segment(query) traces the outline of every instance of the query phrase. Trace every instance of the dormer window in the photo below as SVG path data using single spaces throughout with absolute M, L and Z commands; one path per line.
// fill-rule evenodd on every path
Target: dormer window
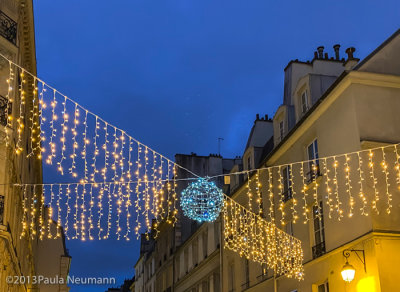
M 309 107 L 308 104 L 308 99 L 307 90 L 305 90 L 301 95 L 300 101 L 301 105 L 301 108 L 302 114 L 306 113 Z
M 284 122 L 282 121 L 279 122 L 279 127 L 280 141 L 282 141 L 284 136 Z

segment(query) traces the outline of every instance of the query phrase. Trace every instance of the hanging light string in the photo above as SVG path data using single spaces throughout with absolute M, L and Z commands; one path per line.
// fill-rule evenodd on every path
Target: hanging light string
M 296 208 L 297 204 L 297 193 L 294 187 L 295 181 L 294 183 L 293 167 L 290 167 L 289 165 L 289 190 L 287 191 L 291 192 L 292 200 L 291 210 L 292 216 L 292 221 L 295 225 L 297 223 L 298 217 Z
M 368 196 L 371 196 L 372 209 L 379 215 L 379 205 L 381 194 L 385 194 L 386 200 L 386 213 L 390 214 L 392 208 L 393 192 L 398 192 L 400 184 L 400 173 L 398 148 L 399 144 L 391 144 L 383 146 L 341 154 L 323 157 L 316 160 L 308 160 L 271 166 L 231 173 L 228 175 L 248 175 L 257 172 L 264 170 L 268 171 L 268 181 L 272 181 L 275 176 L 276 187 L 279 191 L 280 198 L 278 211 L 281 215 L 281 224 L 285 224 L 285 199 L 283 195 L 284 181 L 294 193 L 300 189 L 303 197 L 303 211 L 304 223 L 308 223 L 310 201 L 308 197 L 311 189 L 313 193 L 313 205 L 316 210 L 316 217 L 322 217 L 322 209 L 319 203 L 322 199 L 328 206 L 329 218 L 332 218 L 332 213 L 336 209 L 338 221 L 342 219 L 345 213 L 349 217 L 353 217 L 356 204 L 361 204 L 360 210 L 362 215 L 367 216 Z M 363 185 L 366 178 L 372 181 L 372 193 L 366 194 Z M 324 182 L 326 187 L 326 198 L 322 197 L 319 190 L 321 178 Z M 312 164 L 311 175 L 306 175 L 304 165 Z M 295 198 L 292 198 L 292 214 L 296 213 Z M 292 168 L 300 164 L 299 173 L 293 172 Z M 354 195 L 354 188 L 358 188 L 359 202 Z M 352 180 L 354 176 L 358 176 L 361 180 L 356 183 Z M 342 197 L 341 187 L 347 194 L 347 198 Z M 345 201 L 349 209 L 345 212 L 343 205 Z M 210 178 L 217 178 L 224 175 L 215 175 Z M 270 199 L 275 196 L 270 192 Z M 317 163 L 321 164 L 321 167 L 316 167 Z M 367 162 L 363 157 L 368 157 Z M 392 186 L 396 183 L 396 189 Z M 375 163 L 378 158 L 380 162 Z M 285 171 L 287 167 L 290 171 Z
M 325 175 L 326 194 L 327 194 L 326 198 L 328 207 L 328 216 L 331 220 L 332 216 L 332 214 L 334 210 L 332 195 L 332 189 L 330 183 L 332 179 L 331 179 L 329 174 L 330 172 L 328 165 L 328 161 L 327 158 L 324 158 L 320 161 L 323 161 L 323 172 Z
M 96 176 L 98 169 L 96 162 L 100 152 L 104 152 L 104 166 L 101 171 L 104 183 L 108 180 L 124 182 L 127 175 L 124 167 L 126 151 L 124 151 L 125 137 L 131 142 L 135 143 L 139 150 L 143 150 L 142 167 L 137 174 L 141 181 L 137 185 L 137 190 L 142 192 L 143 197 L 138 196 L 137 202 L 143 202 L 142 213 L 146 218 L 145 222 L 146 232 L 149 233 L 153 226 L 152 217 L 158 218 L 158 207 L 160 199 L 158 193 L 164 181 L 172 180 L 169 196 L 169 202 L 170 220 L 173 225 L 176 221 L 177 209 L 177 198 L 176 189 L 178 180 L 177 175 L 178 168 L 190 173 L 194 178 L 199 176 L 182 166 L 177 165 L 166 157 L 130 136 L 124 131 L 112 125 L 66 96 L 11 61 L 10 66 L 19 68 L 21 81 L 19 91 L 20 104 L 19 116 L 17 120 L 18 136 L 16 148 L 17 155 L 23 152 L 22 138 L 25 134 L 23 130 L 27 121 L 31 145 L 30 150 L 37 149 L 36 142 L 38 135 L 35 131 L 39 124 L 35 124 L 40 112 L 40 125 L 44 132 L 38 129 L 40 138 L 38 143 L 42 142 L 38 157 L 49 147 L 46 162 L 51 165 L 55 163 L 59 173 L 63 175 L 67 172 L 80 182 L 97 181 Z M 119 239 L 121 230 L 120 222 L 122 213 L 122 204 L 126 207 L 124 211 L 129 212 L 130 201 L 124 194 L 127 190 L 124 184 L 105 184 L 98 195 L 98 211 L 97 222 L 99 234 L 99 238 L 107 239 L 115 222 Z M 85 241 L 89 229 L 92 238 L 93 216 L 93 185 L 88 190 L 85 186 L 75 185 L 73 195 L 68 200 L 74 202 L 73 209 L 69 208 L 66 217 L 72 212 L 73 218 L 74 238 L 80 237 Z M 25 107 L 26 91 L 31 89 L 25 84 L 29 77 L 33 78 L 33 102 L 31 110 L 25 113 Z M 164 176 L 157 176 L 155 166 L 156 162 L 155 157 L 159 157 L 160 161 L 171 168 L 170 177 L 161 171 Z M 59 223 L 62 202 L 61 195 L 56 197 L 55 214 Z M 89 120 L 95 120 L 94 129 L 94 146 L 90 145 L 89 133 L 92 129 L 89 124 Z M 40 101 L 36 107 L 37 89 L 36 82 L 42 83 Z M 52 94 L 50 100 L 50 111 L 46 111 L 47 106 L 45 93 L 47 88 Z M 84 113 L 83 127 L 80 124 L 79 117 L 80 113 Z M 49 135 L 49 143 L 45 142 L 45 130 Z M 103 131 L 100 135 L 100 124 L 104 126 Z M 112 202 L 115 198 L 117 202 L 116 209 Z M 102 227 L 103 221 L 107 222 L 107 228 Z M 103 143 L 103 147 L 99 150 L 98 143 Z M 150 176 L 153 169 L 153 183 Z M 135 231 L 140 235 L 140 228 Z M 51 116 L 46 120 L 46 114 Z M 59 236 L 59 226 L 56 232 Z M 77 167 L 78 163 L 84 167 Z M 127 228 L 131 225 L 127 221 Z M 11 81 L 11 68 L 9 79 Z M 58 192 L 65 191 L 61 188 Z M 83 169 L 82 173 L 78 172 Z
M 294 278 L 300 280 L 304 278 L 303 257 L 303 251 L 301 245 L 301 241 L 286 233 L 280 230 L 273 223 L 268 222 L 258 215 L 249 210 L 226 195 L 224 197 L 224 206 L 222 212 L 225 247 L 235 252 L 249 260 L 265 264 L 279 275 L 284 275 L 289 278 Z M 250 222 L 254 224 L 249 228 L 243 228 Z
M 321 161 L 319 160 L 332 159 L 338 159 L 346 157 L 344 156 L 349 156 L 366 153 L 377 151 L 382 151 L 382 149 L 387 150 L 394 147 L 400 147 L 400 143 L 395 143 L 393 144 L 387 144 L 389 145 L 375 147 L 362 150 L 349 152 L 341 154 L 336 154 L 334 155 L 321 157 L 317 159 L 312 159 L 293 162 L 273 165 L 272 166 L 262 167 L 230 173 L 228 174 L 220 174 L 207 177 L 209 179 L 213 179 L 230 175 L 241 175 L 255 172 L 259 170 L 265 170 L 269 169 L 274 168 L 278 169 L 279 167 L 284 168 L 282 167 L 300 165 L 303 163 L 306 164 L 315 162 L 316 160 Z M 200 178 L 197 175 L 194 179 Z M 400 162 L 400 153 L 399 155 L 399 164 Z
M 21 101 L 20 106 L 20 115 L 24 112 L 25 100 L 26 91 L 21 87 L 26 83 L 26 75 L 30 76 L 36 80 L 36 82 L 39 82 L 49 89 L 53 91 L 54 102 L 53 111 L 54 120 L 50 121 L 51 125 L 57 120 L 58 116 L 54 112 L 57 103 L 56 100 L 56 94 L 60 95 L 64 100 L 71 103 L 81 110 L 92 116 L 97 118 L 99 122 L 101 122 L 116 130 L 121 132 L 125 136 L 134 141 L 143 147 L 147 147 L 149 152 L 155 153 L 172 164 L 181 169 L 189 173 L 195 177 L 199 179 L 199 176 L 193 172 L 186 168 L 177 164 L 160 153 L 156 151 L 150 147 L 142 143 L 133 137 L 129 136 L 126 132 L 119 128 L 108 123 L 103 119 L 99 116 L 92 112 L 87 109 L 48 84 L 44 81 L 28 71 L 21 66 L 9 59 L 4 55 L 0 52 L 0 56 L 4 59 L 9 62 L 10 66 L 13 65 L 21 70 L 21 75 L 20 73 L 22 79 L 21 84 L 20 97 Z M 24 128 L 23 115 L 19 122 L 19 127 L 21 135 L 22 135 L 22 129 Z M 17 149 L 22 150 L 21 142 L 19 138 L 19 141 Z M 67 114 L 64 108 L 63 114 Z M 10 86 L 10 92 L 13 88 Z M 9 76 L 13 76 L 11 72 Z M 10 80 L 9 84 L 11 84 L 10 78 L 7 80 Z M 55 135 L 54 131 L 52 136 Z M 9 71 L 12 72 L 12 70 Z
M 351 217 L 353 216 L 354 203 L 354 199 L 351 191 L 352 187 L 350 175 L 350 170 L 349 163 L 350 159 L 348 155 L 346 153 L 345 156 L 345 161 L 344 165 L 345 169 L 345 178 L 346 190 L 349 197 L 349 212 L 348 216 Z
M 300 168 L 300 175 L 302 187 L 301 186 L 301 191 L 303 195 L 303 215 L 304 219 L 303 223 L 305 224 L 310 220 L 309 217 L 309 211 L 307 199 L 307 194 L 308 196 L 307 189 L 306 178 L 304 168 L 304 163 L 301 163 Z
M 47 161 L 50 165 L 57 158 L 57 169 L 63 175 L 64 171 L 63 164 L 67 158 L 67 146 L 66 142 L 71 132 L 76 142 L 79 127 L 75 120 L 71 131 L 69 124 L 69 118 L 67 102 L 74 106 L 74 117 L 77 110 L 85 112 L 84 130 L 82 135 L 83 139 L 83 148 L 81 155 L 84 166 L 84 176 L 83 183 L 87 183 L 90 175 L 95 182 L 96 167 L 92 167 L 90 174 L 87 165 L 87 155 L 89 140 L 87 136 L 88 126 L 87 121 L 89 115 L 96 118 L 95 131 L 98 130 L 97 122 L 104 124 L 104 142 L 103 147 L 104 153 L 103 184 L 99 196 L 99 213 L 98 220 L 99 234 L 104 231 L 101 227 L 101 219 L 103 215 L 102 202 L 103 194 L 107 193 L 108 204 L 107 213 L 107 227 L 106 234 L 102 234 L 103 240 L 108 238 L 112 227 L 111 223 L 114 219 L 112 201 L 112 196 L 120 198 L 117 202 L 123 202 L 122 194 L 125 184 L 123 180 L 124 174 L 124 159 L 123 142 L 119 146 L 116 133 L 120 132 L 122 137 L 126 136 L 131 141 L 136 142 L 138 150 L 138 160 L 140 161 L 140 149 L 145 149 L 142 158 L 144 167 L 140 169 L 140 163 L 138 164 L 136 188 L 139 202 L 140 198 L 139 193 L 142 193 L 143 208 L 142 212 L 145 216 L 145 223 L 147 232 L 151 229 L 150 215 L 157 215 L 154 206 L 158 205 L 158 199 L 157 189 L 153 187 L 149 179 L 149 170 L 155 166 L 155 158 L 149 166 L 149 157 L 159 155 L 161 161 L 166 160 L 168 168 L 168 177 L 153 177 L 153 185 L 162 182 L 167 182 L 168 198 L 168 220 L 175 224 L 177 211 L 176 205 L 177 199 L 176 189 L 178 180 L 177 175 L 177 167 L 193 175 L 192 179 L 199 178 L 196 174 L 172 161 L 130 136 L 122 130 L 109 124 L 98 116 L 83 107 L 16 64 L 9 62 L 21 70 L 21 81 L 19 90 L 20 104 L 19 117 L 17 121 L 18 137 L 16 145 L 17 154 L 23 152 L 22 133 L 25 126 L 25 120 L 31 121 L 31 141 L 33 146 L 37 135 L 34 131 L 36 126 L 37 112 L 41 113 L 41 125 L 45 120 L 43 109 L 47 108 L 42 94 L 39 109 L 32 105 L 34 109 L 29 119 L 25 118 L 26 75 L 30 75 L 34 80 L 34 85 L 40 81 L 43 87 L 53 90 L 53 99 L 51 103 L 51 118 L 49 124 L 51 134 L 49 143 L 50 151 Z M 387 197 L 387 213 L 390 213 L 391 203 L 389 164 L 385 152 L 388 147 L 395 147 L 399 144 L 395 144 L 368 150 L 362 150 L 335 156 L 325 157 L 325 161 L 329 158 L 333 158 L 335 192 L 337 201 L 336 208 L 338 212 L 339 220 L 343 215 L 338 188 L 338 158 L 346 157 L 345 172 L 348 187 L 351 187 L 350 172 L 347 157 L 369 151 L 370 157 L 370 171 L 373 182 L 375 197 L 373 201 L 373 208 L 378 212 L 377 202 L 379 201 L 378 178 L 374 171 L 373 152 L 377 149 L 382 150 L 382 167 L 385 178 L 384 182 L 386 187 L 385 193 Z M 75 206 L 74 219 L 75 239 L 79 236 L 84 240 L 86 236 L 86 186 L 81 184 L 75 184 Z M 316 159 L 279 165 L 244 171 L 248 174 L 248 184 L 252 172 L 269 169 L 269 181 L 273 182 L 272 173 L 274 168 L 279 171 L 279 188 L 282 195 L 282 169 L 296 165 L 301 163 L 304 206 L 305 223 L 308 219 L 307 186 L 305 182 L 304 163 L 316 165 Z M 56 203 L 57 231 L 56 237 L 60 237 L 61 220 L 62 185 L 59 185 Z M 319 208 L 318 180 L 316 176 L 311 178 L 314 182 L 314 205 Z M 36 211 L 31 209 L 30 218 L 31 234 L 35 234 L 36 226 Z M 57 95 L 61 96 L 63 100 L 61 108 L 62 123 L 56 123 L 58 118 Z M 106 184 L 109 165 L 115 173 L 111 184 Z M 38 201 L 35 189 L 31 201 L 31 208 L 37 208 Z M 280 202 L 281 224 L 285 225 L 285 215 L 284 206 Z M 254 218 L 248 217 L 245 230 L 254 230 L 248 224 L 252 226 Z M 254 247 L 249 248 L 250 242 L 246 241 L 241 243 L 245 248 L 245 255 Z M 113 146 L 108 139 L 109 129 L 114 130 Z M 289 171 L 284 175 L 289 175 L 289 182 L 294 183 L 293 172 Z M 351 208 L 351 215 L 354 202 L 353 196 L 349 193 L 349 200 Z M 110 146 L 114 147 L 113 162 L 110 161 Z M 252 195 L 249 187 L 249 207 L 252 208 Z M 61 151 L 56 151 L 57 138 L 61 143 Z M 398 154 L 395 148 L 396 158 L 395 167 L 398 173 Z M 80 146 L 73 143 L 72 154 Z M 119 238 L 120 226 L 117 218 L 117 233 Z M 221 174 L 207 178 L 212 179 L 225 175 Z M 239 175 L 245 172 L 237 172 L 230 175 Z M 117 206 L 117 214 L 123 211 Z M 295 206 L 293 206 L 292 214 L 296 212 Z M 119 163 L 121 171 L 116 170 Z M 96 145 L 93 152 L 96 157 Z M 315 167 L 311 170 L 315 173 L 317 169 Z M 115 184 L 116 180 L 120 180 L 120 184 Z M 57 135 L 58 126 L 61 134 Z M 118 155 L 117 147 L 121 147 Z M 72 186 L 67 184 L 67 190 Z M 38 92 L 33 92 L 34 97 Z M 42 136 L 42 142 L 46 138 Z M 70 210 L 67 210 L 67 218 Z M 140 228 L 135 231 L 139 233 Z
M 8 128 L 11 128 L 13 119 L 12 112 L 13 95 L 12 95 L 14 79 L 14 72 L 12 67 L 12 63 L 9 59 L 8 61 L 9 65 L 9 76 L 7 80 L 6 81 L 8 85 L 7 87 L 6 104 L 6 118 L 7 126 L 5 127 L 6 139 L 6 145 L 8 146 L 10 142 L 8 131 Z
M 158 200 L 157 194 L 153 194 L 155 190 L 150 189 L 153 187 L 149 182 L 148 171 L 147 166 L 152 167 L 152 165 L 146 165 L 146 155 L 148 164 L 148 157 L 159 155 L 161 160 L 168 162 L 174 171 L 170 173 L 175 181 L 172 187 L 172 208 L 174 208 L 173 214 L 176 213 L 175 202 L 176 202 L 174 189 L 176 182 L 176 177 L 174 173 L 178 167 L 191 174 L 194 179 L 198 177 L 195 173 L 175 163 L 146 145 L 131 137 L 124 131 L 116 127 L 111 125 L 104 120 L 61 93 L 21 67 L 11 61 L 8 62 L 13 66 L 16 66 L 20 71 L 21 82 L 19 95 L 21 100 L 20 104 L 19 119 L 17 119 L 18 131 L 21 135 L 24 128 L 24 120 L 26 87 L 27 75 L 34 79 L 33 85 L 41 82 L 44 93 L 48 89 L 53 92 L 53 99 L 51 103 L 51 118 L 41 128 L 50 127 L 50 141 L 49 145 L 50 151 L 47 161 L 50 165 L 57 156 L 57 169 L 63 174 L 64 163 L 67 158 L 66 151 L 74 152 L 78 146 L 75 143 L 71 149 L 67 149 L 67 145 L 66 140 L 72 135 L 72 140 L 79 135 L 79 127 L 74 118 L 74 123 L 70 128 L 67 102 L 74 107 L 74 117 L 77 110 L 85 112 L 87 116 L 94 116 L 98 122 L 104 124 L 104 132 L 105 136 L 104 141 L 103 149 L 105 153 L 103 173 L 104 180 L 107 180 L 109 172 L 107 169 L 110 167 L 115 170 L 117 163 L 124 164 L 125 155 L 119 156 L 115 148 L 113 155 L 115 155 L 113 162 L 111 163 L 109 158 L 110 154 L 108 135 L 108 131 L 120 132 L 122 137 L 126 136 L 130 140 L 136 142 L 137 146 L 145 150 L 144 156 L 144 172 L 139 174 L 142 178 L 142 184 L 139 184 L 139 190 L 142 189 L 143 198 L 146 203 L 143 211 L 149 215 L 154 209 L 150 207 L 154 205 L 153 199 Z M 392 167 L 389 167 L 390 163 L 385 162 L 387 158 L 383 155 L 382 162 L 375 165 L 382 165 L 382 170 L 386 179 L 381 181 L 386 185 L 386 190 L 382 191 L 378 191 L 377 181 L 379 177 L 373 168 L 374 162 L 370 168 L 370 175 L 373 176 L 375 194 L 375 198 L 372 202 L 374 211 L 377 211 L 380 192 L 386 195 L 387 206 L 386 210 L 389 214 L 391 207 L 392 209 L 390 186 L 391 177 L 390 172 Z M 362 153 L 367 150 L 362 150 L 318 159 L 318 161 L 334 159 L 334 176 L 333 180 L 336 199 L 336 208 L 339 219 L 343 217 L 342 200 L 339 196 L 338 186 L 339 174 L 339 159 Z M 84 124 L 83 137 L 83 149 L 81 154 L 85 167 L 84 179 L 87 180 L 89 176 L 93 177 L 96 173 L 96 169 L 92 168 L 89 170 L 87 166 L 87 155 L 89 142 L 86 136 L 88 129 L 87 117 Z M 316 159 L 309 160 L 259 168 L 258 171 L 270 168 L 282 169 L 304 163 L 316 166 Z M 318 177 L 312 179 L 314 182 L 313 191 L 314 205 L 319 209 L 319 203 L 320 198 Z M 107 189 L 107 183 L 102 194 L 106 193 L 109 202 L 111 197 L 116 195 L 120 196 L 123 189 L 121 186 L 111 189 Z M 41 123 L 43 123 L 45 116 L 46 103 L 42 94 L 40 101 L 39 111 L 41 112 Z M 349 193 L 350 215 L 352 215 L 355 200 L 352 193 Z M 379 149 L 384 152 L 389 147 L 397 146 L 399 144 L 394 144 L 369 150 L 370 154 L 377 149 Z M 281 222 L 285 223 L 285 208 L 280 202 Z M 246 173 L 253 174 L 258 169 L 254 169 L 230 174 L 233 175 L 238 175 Z M 344 176 L 350 179 L 351 173 L 345 162 L 344 170 Z M 19 137 L 17 143 L 17 152 L 21 153 L 23 149 Z M 303 196 L 308 196 L 308 181 L 302 185 L 306 186 L 303 192 Z M 56 150 L 57 139 L 60 140 L 61 147 L 60 152 Z M 110 214 L 113 210 L 108 207 L 107 222 L 111 220 Z M 116 172 L 115 179 L 120 179 L 125 174 Z M 36 110 L 34 110 L 33 117 L 30 118 L 33 124 L 36 118 L 37 120 Z M 151 221 L 146 219 L 146 228 L 151 227 Z M 57 123 L 59 110 L 61 113 L 61 123 Z M 61 107 L 57 105 L 59 96 L 62 98 Z M 85 201 L 81 198 L 86 194 L 87 190 L 83 190 L 80 201 Z M 80 215 L 85 216 L 86 210 L 80 210 Z M 38 136 L 34 133 L 31 133 L 31 140 Z M 114 143 L 121 147 L 118 143 L 118 137 L 115 137 Z M 308 209 L 306 206 L 303 215 L 307 216 Z M 351 188 L 351 181 L 348 181 L 348 192 Z M 225 175 L 221 174 L 209 178 L 212 179 Z M 90 149 L 96 154 L 96 149 L 91 146 Z M 277 179 L 280 187 L 282 187 L 282 181 Z M 294 181 L 289 172 L 289 180 Z M 35 87 L 33 96 L 37 95 Z M 291 212 L 296 212 L 295 206 Z M 97 122 L 93 128 L 97 129 Z M 307 197 L 304 202 L 308 204 Z M 11 80 L 11 72 L 8 80 Z M 398 175 L 392 177 L 398 179 Z M 57 130 L 61 130 L 58 135 Z M 72 158 L 76 157 L 72 153 Z M 282 176 L 281 171 L 278 176 Z M 31 131 L 35 128 L 33 125 Z M 0 54 L 3 58 L 8 59 Z M 73 175 L 78 177 L 78 174 Z M 395 167 L 399 168 L 397 164 Z

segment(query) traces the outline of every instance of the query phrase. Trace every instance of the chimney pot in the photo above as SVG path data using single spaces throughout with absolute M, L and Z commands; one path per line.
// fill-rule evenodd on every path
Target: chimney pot
M 265 120 L 268 120 L 268 114 L 265 114 Z
M 329 53 L 325 53 L 325 59 L 329 59 L 328 54 Z
M 339 54 L 340 44 L 336 44 L 332 47 L 334 48 L 335 56 L 336 60 L 339 60 L 340 58 Z
M 318 57 L 318 52 L 316 50 L 314 53 L 314 58 L 317 59 Z
M 354 59 L 353 53 L 354 53 L 356 49 L 354 47 L 350 47 L 345 50 L 347 51 L 345 51 L 348 56 L 348 60 L 350 60 Z
M 320 46 L 317 48 L 318 54 L 318 58 L 320 59 L 324 58 L 323 57 L 324 46 Z
M 256 120 L 259 120 L 259 114 L 256 114 Z

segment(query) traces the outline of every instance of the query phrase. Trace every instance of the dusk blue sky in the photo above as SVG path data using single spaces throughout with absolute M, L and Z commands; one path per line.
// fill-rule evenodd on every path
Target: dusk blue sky
M 283 69 L 291 59 L 311 60 L 316 47 L 323 45 L 332 57 L 335 43 L 342 44 L 341 56 L 349 45 L 356 47 L 355 57 L 363 58 L 400 27 L 400 1 L 279 1 L 257 0 L 244 1 L 232 0 L 177 0 L 167 1 L 151 0 L 87 1 L 34 0 L 36 35 L 36 48 L 38 75 L 48 83 L 111 123 L 125 130 L 131 135 L 171 158 L 177 153 L 195 152 L 202 155 L 217 152 L 217 137 L 224 137 L 221 154 L 226 157 L 241 155 L 256 113 L 273 115 L 282 100 L 283 86 Z M 102 276 L 117 277 L 120 283 L 134 273 L 133 267 L 139 255 L 138 242 L 110 241 L 88 242 L 72 241 L 66 242 L 72 256 L 71 276 Z M 105 291 L 106 287 L 72 286 L 71 291 Z M 56 180 L 56 176 L 46 173 L 45 181 Z

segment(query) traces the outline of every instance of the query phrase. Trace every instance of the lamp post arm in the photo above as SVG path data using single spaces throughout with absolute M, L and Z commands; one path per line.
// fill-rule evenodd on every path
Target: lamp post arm
M 351 252 L 354 252 L 357 256 L 358 258 L 362 263 L 364 267 L 364 271 L 366 272 L 366 265 L 365 256 L 365 252 L 364 250 L 352 249 L 347 249 L 343 251 L 343 256 L 347 259 L 350 255 Z M 361 256 L 359 254 L 360 253 L 362 253 L 362 259 Z

